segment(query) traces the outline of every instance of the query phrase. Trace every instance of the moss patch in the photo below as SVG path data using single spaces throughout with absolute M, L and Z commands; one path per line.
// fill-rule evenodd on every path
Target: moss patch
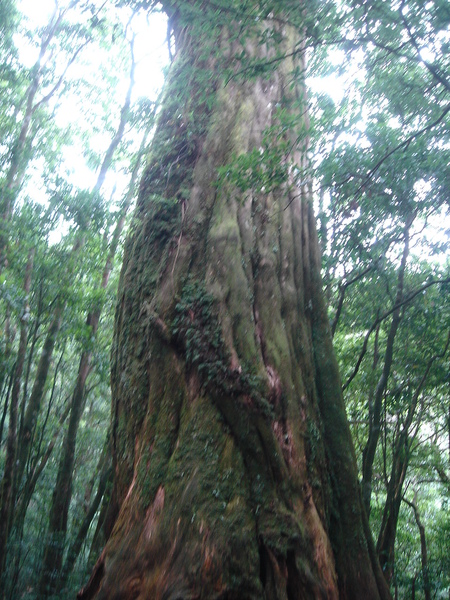
M 203 385 L 207 387 L 210 383 L 218 393 L 229 395 L 233 397 L 243 396 L 248 398 L 248 406 L 272 418 L 272 407 L 263 395 L 263 384 L 260 378 L 243 370 L 239 371 L 230 367 L 230 357 L 224 342 L 217 312 L 216 300 L 206 291 L 203 285 L 193 281 L 188 281 L 183 288 L 181 296 L 175 307 L 175 314 L 171 327 L 172 334 L 183 347 L 187 368 L 194 368 L 198 371 Z

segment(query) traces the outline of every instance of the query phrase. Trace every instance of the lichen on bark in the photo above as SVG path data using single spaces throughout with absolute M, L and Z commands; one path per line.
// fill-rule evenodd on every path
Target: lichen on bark
M 244 77 L 234 57 L 240 48 L 236 31 L 246 26 L 245 53 L 260 65 L 277 54 L 298 51 L 298 32 L 276 21 L 248 25 L 230 22 L 206 29 L 193 26 L 192 12 L 172 12 L 177 49 L 125 253 L 120 283 L 112 359 L 114 485 L 108 519 L 108 540 L 88 585 L 79 598 L 261 599 L 340 598 L 388 598 L 378 579 L 363 521 L 353 454 L 320 286 L 320 269 L 309 186 L 305 181 L 307 140 L 306 93 L 297 73 L 304 71 L 302 52 L 276 63 L 276 67 Z M 277 30 L 270 42 L 259 43 L 262 27 Z M 184 2 L 176 6 L 193 8 L 196 3 Z

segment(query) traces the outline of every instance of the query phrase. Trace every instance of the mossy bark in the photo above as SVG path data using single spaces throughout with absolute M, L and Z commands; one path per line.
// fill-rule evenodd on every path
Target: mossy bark
M 301 55 L 278 63 L 276 68 L 262 77 L 237 75 L 225 83 L 221 72 L 236 51 L 232 25 L 194 32 L 178 12 L 174 17 L 178 51 L 169 78 L 166 95 L 125 252 L 119 292 L 112 360 L 114 487 L 106 523 L 108 541 L 80 598 L 254 599 L 347 598 L 388 598 L 364 524 L 354 458 L 322 294 L 317 243 L 309 187 L 294 174 L 306 166 L 307 122 L 303 114 L 302 137 L 280 124 L 280 114 L 300 114 L 306 105 L 305 93 L 296 73 L 303 70 Z M 267 173 L 267 132 L 275 132 L 271 152 L 280 146 L 280 168 L 286 179 L 258 187 L 249 158 L 261 149 L 260 175 Z M 290 53 L 299 39 L 289 28 L 272 26 L 277 34 L 277 52 Z M 246 53 L 255 59 L 273 59 L 273 47 L 257 44 L 257 34 L 247 36 Z

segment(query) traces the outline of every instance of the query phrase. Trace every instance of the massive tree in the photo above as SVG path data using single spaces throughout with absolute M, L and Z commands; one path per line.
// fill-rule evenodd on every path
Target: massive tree
M 389 597 L 368 530 L 357 480 L 356 463 L 341 393 L 341 384 L 332 346 L 320 275 L 320 260 L 311 199 L 307 156 L 308 142 L 303 42 L 308 6 L 293 2 L 207 3 L 190 0 L 161 3 L 168 14 L 175 50 L 149 162 L 142 180 L 138 202 L 126 247 L 120 284 L 112 356 L 112 441 L 114 483 L 105 524 L 107 543 L 80 598 L 184 598 L 271 599 Z

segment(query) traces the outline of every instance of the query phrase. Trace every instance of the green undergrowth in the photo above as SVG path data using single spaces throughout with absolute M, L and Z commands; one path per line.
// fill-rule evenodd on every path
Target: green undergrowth
M 262 146 L 245 153 L 234 154 L 228 164 L 223 166 L 218 169 L 217 185 L 219 189 L 225 185 L 233 185 L 242 192 L 251 190 L 255 193 L 268 193 L 281 188 L 288 180 L 289 166 L 286 159 L 289 144 L 279 135 L 280 131 L 275 131 L 275 127 L 270 127 L 264 132 Z

